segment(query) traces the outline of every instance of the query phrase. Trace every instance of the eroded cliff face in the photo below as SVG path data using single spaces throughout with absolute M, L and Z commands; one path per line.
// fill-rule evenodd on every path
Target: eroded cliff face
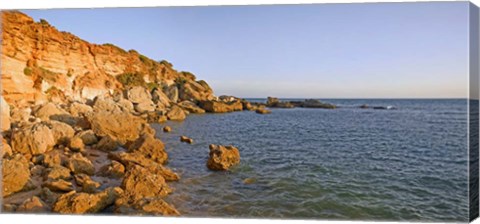
M 180 98 L 189 98 L 186 100 L 200 100 L 213 99 L 213 92 L 205 81 L 196 81 L 193 74 L 186 72 L 178 72 L 166 61 L 158 62 L 148 58 L 133 50 L 126 51 L 111 44 L 98 45 L 89 43 L 69 33 L 59 31 L 46 21 L 35 22 L 32 18 L 18 11 L 3 11 L 2 18 L 1 72 L 2 95 L 9 104 L 34 103 L 46 102 L 51 95 L 55 95 L 74 100 L 92 99 L 96 96 L 114 92 L 125 87 L 118 80 L 118 76 L 122 75 L 141 76 L 145 83 L 160 87 L 165 93 L 176 86 Z

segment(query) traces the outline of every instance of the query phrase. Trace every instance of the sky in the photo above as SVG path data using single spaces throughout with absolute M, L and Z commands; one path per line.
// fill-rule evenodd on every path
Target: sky
M 155 60 L 169 60 L 176 70 L 193 72 L 199 79 L 207 80 L 217 95 L 234 95 L 240 97 L 263 97 L 270 96 L 300 98 L 306 97 L 321 98 L 467 98 L 468 91 L 468 2 L 431 2 L 425 3 L 318 4 L 301 5 L 239 6 L 176 7 L 26 10 L 21 10 L 38 21 L 41 17 L 61 31 L 68 31 L 87 41 L 98 44 L 111 43 L 127 50 L 133 49 Z

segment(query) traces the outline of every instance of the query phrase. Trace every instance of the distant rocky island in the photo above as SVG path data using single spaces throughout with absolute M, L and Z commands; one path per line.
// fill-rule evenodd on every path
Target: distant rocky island
M 232 96 L 216 96 L 206 81 L 196 79 L 195 75 L 189 72 L 175 70 L 170 62 L 153 60 L 133 50 L 126 51 L 111 44 L 98 45 L 89 43 L 67 32 L 61 32 L 44 20 L 37 22 L 19 11 L 3 11 L 2 19 L 1 80 L 2 84 L 1 113 L 3 173 L 2 184 L 3 204 L 3 212 L 34 213 L 50 212 L 70 214 L 105 213 L 164 215 L 181 215 L 174 207 L 163 200 L 172 190 L 167 183 L 182 178 L 166 166 L 168 158 L 163 142 L 156 137 L 156 132 L 148 123 L 162 123 L 168 120 L 183 121 L 189 114 L 224 113 L 246 110 L 264 114 L 272 113 L 268 108 L 290 108 L 299 107 L 333 109 L 337 106 L 316 100 L 294 101 L 281 101 L 270 96 L 265 103 L 256 103 Z M 241 151 L 234 146 L 210 145 L 209 159 L 204 164 L 213 171 L 226 170 L 240 162 Z M 194 144 L 194 140 L 182 135 L 179 140 L 188 144 Z M 172 129 L 166 125 L 163 129 L 166 135 Z

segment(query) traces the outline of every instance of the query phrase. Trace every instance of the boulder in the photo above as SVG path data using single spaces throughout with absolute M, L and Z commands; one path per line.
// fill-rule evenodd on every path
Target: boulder
M 179 92 L 178 94 L 178 89 L 176 85 L 171 85 L 173 86 L 168 87 L 166 93 L 166 94 L 170 101 L 174 103 L 178 102 Z
M 42 184 L 42 187 L 45 187 L 52 191 L 57 192 L 69 192 L 73 190 L 73 186 L 71 182 L 70 181 L 66 181 L 62 179 L 57 179 L 59 180 L 50 180 Z
M 134 105 L 135 112 L 136 111 L 140 113 L 144 113 L 151 112 L 155 111 L 156 107 L 156 105 L 152 103 L 154 102 L 149 101 L 145 101 Z
M 132 141 L 136 140 L 139 136 L 141 131 L 143 130 L 145 121 L 139 118 L 127 113 L 118 113 L 102 112 L 98 112 L 93 115 L 88 117 L 88 119 L 91 123 L 91 127 L 95 134 L 102 137 L 109 136 L 113 139 L 115 139 L 122 144 L 124 144 L 128 141 Z
M 36 124 L 23 127 L 19 129 L 15 129 L 12 134 L 11 142 L 13 151 L 21 153 L 28 156 L 29 158 L 33 155 L 38 155 L 50 151 L 56 143 L 56 137 L 60 135 L 54 135 L 54 133 L 47 124 L 43 123 L 36 123 Z
M 120 152 L 116 152 L 114 153 L 110 153 L 108 157 L 113 160 L 118 161 L 126 167 L 137 165 L 142 167 L 148 170 L 152 174 L 159 175 L 163 177 L 167 181 L 175 181 L 180 179 L 179 175 L 167 168 L 158 163 L 146 158 L 140 154 Z
M 75 175 L 75 180 L 78 186 L 81 186 L 83 192 L 91 193 L 95 193 L 100 186 L 101 188 L 101 184 L 91 179 L 90 176 L 83 174 L 79 174 Z
M 78 174 L 83 173 L 92 176 L 95 172 L 95 168 L 91 161 L 80 153 L 76 153 L 75 152 L 68 162 L 68 166 L 70 169 L 74 174 Z
M 180 214 L 174 207 L 166 202 L 160 198 L 156 197 L 154 198 L 146 198 L 139 200 L 132 204 L 122 204 L 117 208 L 117 212 L 131 214 L 153 215 L 172 216 L 179 216 Z
M 117 150 L 118 146 L 119 148 L 119 143 L 115 140 L 109 136 L 108 135 L 103 137 L 102 137 L 100 141 L 96 144 L 95 148 L 102 151 L 108 152 Z
M 172 130 L 170 126 L 166 126 L 164 127 L 163 128 L 163 132 L 167 132 L 165 133 L 171 132 L 171 130 Z
M 98 143 L 98 139 L 95 134 L 92 130 L 85 130 L 80 132 L 75 135 L 75 139 L 77 137 L 81 139 L 82 140 L 84 145 L 92 145 Z
M 99 175 L 102 176 L 114 178 L 120 178 L 124 176 L 125 172 L 125 166 L 119 162 L 112 160 L 111 163 L 100 168 L 100 170 Z
M 122 190 L 117 187 L 115 188 L 108 188 L 101 192 L 93 194 L 87 193 L 79 193 L 72 191 L 59 197 L 53 206 L 53 212 L 64 214 L 75 214 L 96 213 L 100 212 L 110 205 L 112 205 L 118 197 L 122 194 Z
M 47 167 L 54 167 L 58 165 L 62 165 L 63 161 L 65 161 L 61 158 L 63 157 L 61 153 L 58 151 L 52 151 L 44 155 L 43 164 Z
M 55 165 L 52 167 L 47 169 L 46 174 L 44 177 L 44 179 L 49 180 L 47 179 L 56 180 L 62 179 L 66 180 L 70 180 L 71 178 L 70 169 L 60 165 Z
M 128 100 L 122 98 L 117 101 L 117 105 L 122 111 L 130 113 L 133 113 L 135 110 L 133 103 Z
M 79 152 L 84 150 L 85 145 L 84 144 L 82 138 L 81 138 L 77 136 L 70 139 L 69 148 L 73 151 Z
M 29 181 L 30 175 L 29 162 L 24 156 L 20 154 L 16 154 L 13 158 L 9 159 L 3 159 L 2 162 L 2 194 L 4 198 L 14 193 L 21 191 L 26 186 Z
M 157 139 L 150 135 L 144 135 L 138 139 L 134 142 L 128 147 L 128 152 L 133 153 L 139 154 L 143 156 L 148 159 L 152 160 L 158 163 L 162 164 L 166 162 L 168 158 L 168 156 L 164 149 L 164 146 L 163 142 L 158 139 Z
M 93 111 L 93 109 L 92 107 L 85 104 L 80 103 L 76 102 L 74 102 L 70 104 L 69 111 L 71 115 L 77 117 L 81 116 L 86 115 L 91 112 Z
M 213 145 L 213 144 L 209 146 L 210 150 L 209 157 L 207 163 L 207 167 L 211 170 L 227 170 L 232 166 L 238 164 L 240 161 L 240 155 L 239 150 L 235 147 L 231 146 Z
M 35 196 L 34 196 L 30 198 L 29 198 L 22 202 L 22 204 L 18 206 L 18 207 L 16 210 L 17 213 L 44 213 L 49 211 L 50 209 L 46 203 L 42 201 L 39 197 Z
M 32 109 L 28 107 L 24 108 L 16 108 L 16 107 L 11 110 L 11 121 L 14 122 L 27 122 L 32 116 Z M 3 114 L 2 115 L 3 117 Z
M 179 106 L 185 110 L 191 113 L 195 113 L 200 114 L 205 113 L 205 110 L 199 107 L 194 103 L 190 101 L 183 101 L 178 104 L 178 106 Z
M 54 115 L 60 116 L 63 115 L 70 115 L 68 112 L 59 107 L 53 103 L 49 102 L 41 106 L 34 111 L 34 115 L 44 121 L 47 121 L 53 118 Z
M 158 111 L 154 111 L 152 112 L 148 112 L 147 115 L 147 122 L 150 123 L 159 123 L 164 122 L 168 119 L 167 118 L 163 113 L 164 112 Z
M 152 100 L 155 104 L 160 105 L 162 105 L 164 108 L 169 107 L 170 107 L 170 100 L 168 96 L 162 91 L 160 89 L 156 89 L 152 91 Z
M 129 88 L 126 95 L 128 100 L 132 102 L 132 103 L 136 103 L 138 104 L 140 103 L 149 101 L 149 103 L 152 99 L 152 97 L 151 95 L 146 88 L 139 86 L 136 86 Z
M 4 131 L 10 130 L 11 126 L 10 111 L 10 107 L 9 105 L 1 95 L 0 100 L 0 119 L 1 129 L 2 133 Z
M 148 197 L 161 197 L 166 195 L 172 192 L 170 188 L 166 183 L 164 178 L 160 175 L 153 174 L 148 170 L 142 167 L 137 165 L 133 165 L 126 170 L 128 170 L 122 182 L 122 188 L 124 189 L 125 195 L 130 201 L 136 201 Z
M 189 138 L 186 136 L 181 136 L 180 139 L 181 142 L 190 143 L 188 144 L 193 144 L 193 139 Z
M 0 147 L 0 157 L 1 155 L 0 159 L 1 161 L 1 158 L 6 158 L 12 156 L 13 153 L 11 148 L 7 141 L 2 136 L 2 145 Z
M 261 114 L 269 114 L 272 112 L 270 110 L 263 108 L 259 108 L 255 110 L 256 113 Z
M 237 101 L 230 102 L 228 103 L 220 101 L 200 101 L 199 106 L 205 110 L 206 112 L 215 113 L 223 113 L 243 110 L 243 105 L 241 101 L 237 100 Z
M 118 113 L 123 112 L 122 108 L 118 105 L 117 104 L 113 99 L 106 97 L 97 96 L 94 101 L 93 106 L 93 110 L 96 112 L 112 112 Z
M 56 144 L 60 144 L 67 145 L 71 138 L 74 136 L 75 132 L 73 128 L 69 125 L 65 123 L 57 121 L 48 121 L 47 123 L 53 134 L 55 141 Z
M 186 117 L 186 115 L 184 111 L 179 107 L 175 105 L 171 107 L 170 111 L 168 111 L 166 115 L 169 120 L 173 120 L 180 121 L 185 119 Z

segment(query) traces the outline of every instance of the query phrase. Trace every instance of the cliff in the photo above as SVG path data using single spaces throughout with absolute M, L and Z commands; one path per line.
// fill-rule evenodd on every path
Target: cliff
M 195 81 L 196 77 L 192 73 L 176 71 L 170 63 L 165 61 L 157 62 L 133 50 L 126 51 L 111 44 L 98 45 L 87 42 L 68 32 L 61 32 L 44 20 L 36 22 L 30 17 L 18 11 L 7 11 L 2 13 L 1 77 L 2 95 L 9 104 L 34 103 L 44 102 L 53 96 L 67 99 L 76 100 L 92 99 L 98 95 L 111 94 L 132 84 L 160 87 L 165 93 L 176 87 L 180 99 L 197 101 L 214 99 L 213 92 L 205 81 Z

